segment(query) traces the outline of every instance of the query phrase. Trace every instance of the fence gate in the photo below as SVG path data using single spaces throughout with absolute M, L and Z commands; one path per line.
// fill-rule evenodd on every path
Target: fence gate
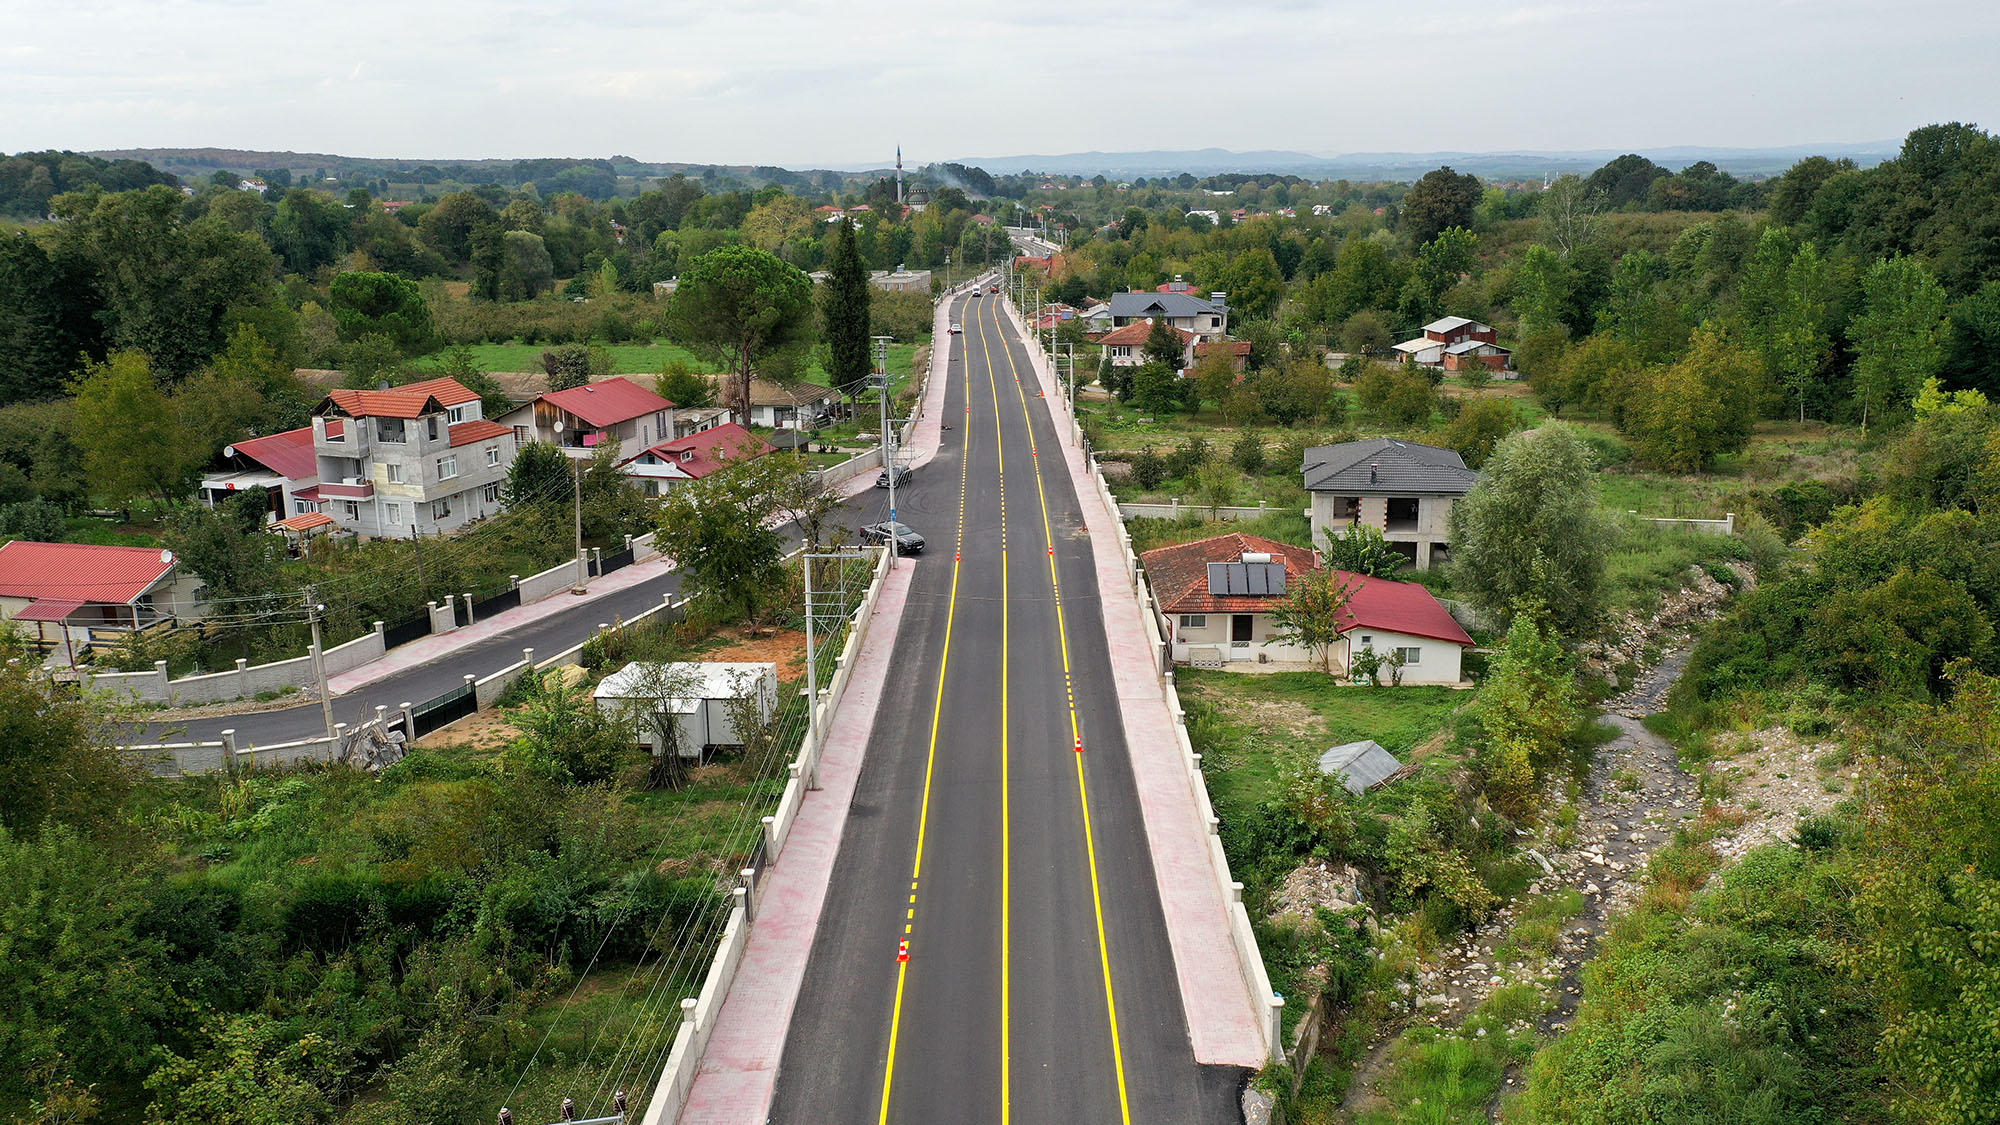
M 472 606 L 469 598 L 461 598 L 453 601 L 454 611 L 454 622 L 457 627 L 463 627 L 472 623 Z
M 384 629 L 384 648 L 394 648 L 431 634 L 431 623 L 428 614 L 423 614 Z
M 600 574 L 605 574 L 632 564 L 634 560 L 634 552 L 628 548 L 602 555 L 601 560 Z
M 476 712 L 478 705 L 473 685 L 465 685 L 412 707 L 413 735 L 419 737 Z

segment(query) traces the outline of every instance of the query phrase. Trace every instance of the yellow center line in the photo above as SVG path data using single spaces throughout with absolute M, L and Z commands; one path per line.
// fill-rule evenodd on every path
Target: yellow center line
M 1130 1124 L 1131 1116 L 1111 967 L 1100 879 L 1095 848 L 1079 722 L 1074 696 L 1073 677 L 1051 519 L 1034 433 L 1023 386 L 1011 346 L 1004 349 L 1033 452 L 1033 466 L 1048 557 L 1049 576 L 1058 626 L 1059 640 L 1075 760 L 1075 769 L 1091 887 L 1101 972 L 1103 982 L 1122 1122 Z
M 966 423 L 961 432 L 961 481 L 957 532 L 945 630 L 935 693 L 911 877 L 909 903 L 902 949 L 906 952 L 913 924 L 918 887 L 921 880 L 928 823 L 929 804 L 936 761 L 944 692 L 959 589 L 966 520 L 969 463 L 970 425 L 970 378 L 968 370 L 965 394 Z M 889 1119 L 902 1006 L 907 984 L 908 960 L 899 959 L 889 1041 L 884 1066 L 879 1121 L 885 1125 Z
M 1006 515 L 1004 444 L 1000 439 L 1000 413 L 997 383 L 985 342 L 984 315 L 986 300 L 982 300 L 981 313 L 975 317 L 987 370 L 995 421 L 1002 588 L 1002 652 L 1000 694 L 1001 716 L 1000 760 L 1001 832 L 1000 1004 L 1000 1117 L 1002 1125 L 1011 1122 L 1011 808 L 1009 760 L 1010 702 L 1009 698 L 1010 624 L 1010 583 Z M 970 394 L 970 373 L 968 368 L 968 399 Z

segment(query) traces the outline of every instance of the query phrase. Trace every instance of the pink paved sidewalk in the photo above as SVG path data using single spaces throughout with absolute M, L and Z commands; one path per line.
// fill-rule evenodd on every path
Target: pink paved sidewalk
M 888 574 L 846 692 L 829 728 L 819 767 L 820 789 L 807 793 L 777 861 L 770 866 L 742 961 L 718 1014 L 686 1104 L 678 1119 L 683 1125 L 753 1125 L 767 1120 L 781 1056 L 806 969 L 855 788 L 882 696 L 915 566 L 902 563 Z
M 808 791 L 778 859 L 769 867 L 742 961 L 718 1014 L 689 1096 L 677 1120 L 685 1125 L 755 1125 L 766 1121 L 774 1094 L 777 1072 L 839 850 L 848 811 L 874 725 L 914 571 L 912 565 L 899 565 L 887 575 L 846 692 L 830 723 L 820 762 L 818 791 Z M 909 444 L 912 464 L 927 464 L 939 449 L 951 336 L 943 331 L 946 305 L 940 305 L 934 338 L 948 341 L 944 350 L 934 349 L 922 407 Z M 847 485 L 856 492 L 872 487 L 874 476 L 865 474 Z
M 1229 909 L 1211 862 L 1207 828 L 1199 813 L 1164 698 L 1140 604 L 1118 552 L 1117 516 L 1104 505 L 1079 447 L 1071 440 L 1060 394 L 1050 392 L 1042 399 L 1056 430 L 1091 542 L 1102 615 L 1128 752 L 1130 756 L 1194 1055 L 1199 1063 L 1260 1068 L 1269 1060 L 1256 1004 L 1245 981 L 1230 928 Z M 1037 351 L 1029 350 L 1044 387 L 1055 386 Z

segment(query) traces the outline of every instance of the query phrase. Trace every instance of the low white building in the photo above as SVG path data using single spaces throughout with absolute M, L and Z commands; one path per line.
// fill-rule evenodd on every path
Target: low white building
M 776 663 L 708 662 L 631 663 L 602 680 L 593 694 L 599 709 L 626 717 L 633 725 L 634 741 L 657 756 L 667 751 L 658 719 L 671 714 L 679 756 L 697 760 L 710 748 L 746 745 L 746 733 L 737 726 L 738 700 L 754 700 L 758 721 L 768 727 L 776 713 L 778 681 Z
M 1173 661 L 1220 668 L 1235 662 L 1307 663 L 1316 659 L 1312 651 L 1289 640 L 1275 615 L 1296 583 L 1321 567 L 1316 551 L 1239 532 L 1145 552 L 1142 562 L 1159 610 Z M 1383 662 L 1376 677 L 1383 684 L 1457 684 L 1462 676 L 1461 657 L 1473 640 L 1422 585 L 1337 572 L 1350 594 L 1338 638 L 1328 655 L 1336 675 L 1346 678 L 1358 653 L 1371 650 Z

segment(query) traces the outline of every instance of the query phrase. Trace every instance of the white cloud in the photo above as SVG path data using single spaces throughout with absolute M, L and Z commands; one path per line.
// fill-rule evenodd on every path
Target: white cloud
M 87 0 L 0 14 L 0 149 L 204 145 L 436 157 L 629 154 L 650 159 L 805 165 L 885 160 L 899 139 L 915 161 L 964 155 L 1216 146 L 1314 151 L 1636 147 L 1667 143 L 1760 144 L 1889 138 L 1934 118 L 2000 121 L 2000 87 L 1991 82 L 1982 46 L 2000 39 L 2000 7 L 1985 0 L 1907 0 L 1892 11 L 1868 0 L 1814 0 L 1809 17 L 1791 0 L 1520 0 L 1504 9 L 1463 0 L 1381 5 L 1349 0 L 1162 1 L 1139 9 L 1044 0 L 997 6 L 935 6 L 868 0 L 752 0 L 732 3 L 620 0 L 352 0 L 320 7 L 263 0 Z

